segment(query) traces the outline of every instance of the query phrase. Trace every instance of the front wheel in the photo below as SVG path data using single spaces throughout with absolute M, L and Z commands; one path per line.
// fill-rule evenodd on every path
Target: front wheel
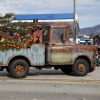
M 26 76 L 29 71 L 29 65 L 25 60 L 21 59 L 17 59 L 13 61 L 12 61 L 9 66 L 8 69 L 9 67 L 9 71 L 12 77 L 17 78 L 22 78 L 26 77 Z
M 89 71 L 89 64 L 86 60 L 82 59 L 77 59 L 73 65 L 72 68 L 73 74 L 77 76 L 85 76 Z

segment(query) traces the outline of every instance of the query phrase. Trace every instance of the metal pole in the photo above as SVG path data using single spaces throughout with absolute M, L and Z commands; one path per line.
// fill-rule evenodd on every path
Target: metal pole
M 76 42 L 76 0 L 73 0 L 74 4 L 74 39 Z

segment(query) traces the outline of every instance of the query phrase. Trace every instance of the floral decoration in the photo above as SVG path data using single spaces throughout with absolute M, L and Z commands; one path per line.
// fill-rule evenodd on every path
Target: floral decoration
M 20 50 L 22 47 L 22 43 L 21 42 L 15 41 L 3 40 L 5 41 L 0 42 L 0 51 L 4 51 L 9 49 L 13 49 L 14 50 L 15 49 Z

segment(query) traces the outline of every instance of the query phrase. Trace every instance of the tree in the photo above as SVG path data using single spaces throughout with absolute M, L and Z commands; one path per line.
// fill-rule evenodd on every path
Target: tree
M 13 19 L 13 13 L 8 13 L 3 16 L 0 16 L 0 30 L 4 32 L 11 32 L 11 27 L 10 29 L 11 23 L 11 22 Z
M 20 21 L 16 23 L 12 23 L 16 25 L 14 26 L 18 26 L 16 28 L 16 32 L 20 34 L 20 35 L 24 35 L 28 33 L 27 26 L 31 25 L 30 24 L 26 22 L 20 22 Z
M 7 13 L 3 16 L 0 15 L 0 30 L 7 33 L 11 34 L 18 33 L 21 35 L 23 35 L 27 33 L 26 27 L 30 24 L 26 22 L 19 22 L 21 21 L 17 22 L 12 22 L 14 19 L 14 14 L 12 13 Z
M 83 38 L 83 36 L 82 35 L 78 35 L 78 38 Z
M 94 34 L 92 33 L 88 35 L 90 36 L 89 37 L 92 39 L 94 38 Z

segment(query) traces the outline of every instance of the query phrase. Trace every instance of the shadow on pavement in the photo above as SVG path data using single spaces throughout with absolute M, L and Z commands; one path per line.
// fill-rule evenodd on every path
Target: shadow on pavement
M 61 70 L 47 69 L 38 70 L 34 69 L 30 69 L 28 75 L 26 76 L 34 76 L 47 75 L 45 76 L 50 75 L 48 76 L 53 75 L 63 75 L 74 76 L 71 74 L 66 74 L 61 71 Z M 10 74 L 5 70 L 4 71 L 0 71 L 0 77 L 7 77 L 12 78 Z

